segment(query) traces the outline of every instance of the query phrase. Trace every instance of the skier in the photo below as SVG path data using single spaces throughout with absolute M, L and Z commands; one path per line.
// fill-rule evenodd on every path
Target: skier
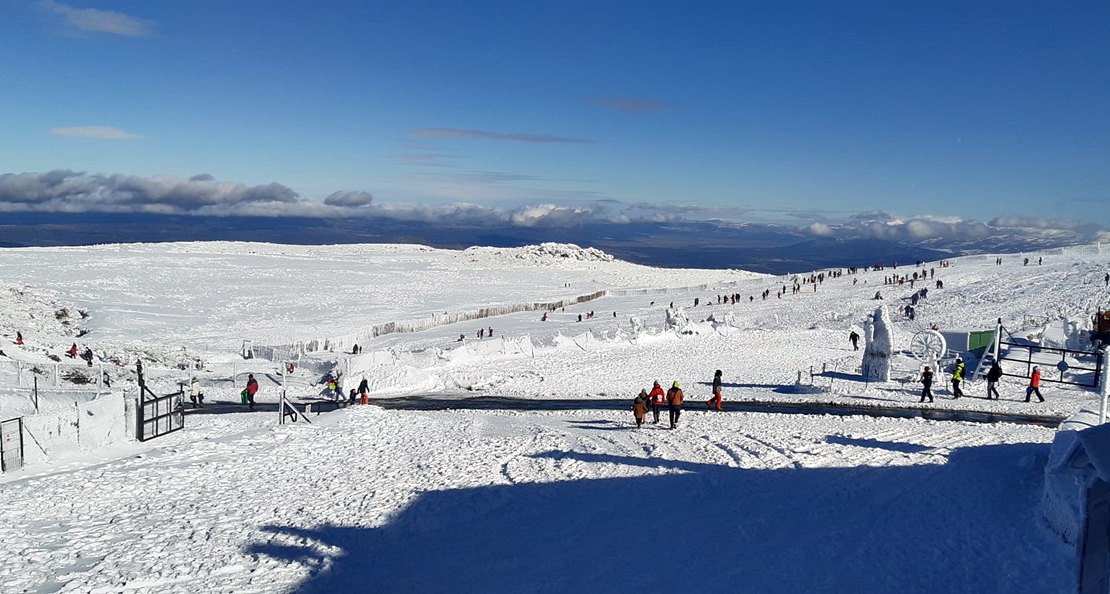
M 1044 402 L 1045 400 L 1041 394 L 1039 388 L 1041 377 L 1041 373 L 1038 366 L 1034 366 L 1029 385 L 1026 390 L 1026 397 L 1025 402 L 1030 402 L 1031 396 L 1032 394 L 1036 394 L 1040 402 Z
M 667 397 L 670 419 L 670 429 L 674 429 L 677 427 L 681 411 L 684 396 L 683 392 L 680 388 L 678 381 L 674 381 L 671 389 L 667 393 Z
M 713 395 L 706 403 L 707 408 L 713 409 L 714 403 L 716 410 L 721 411 L 722 409 L 722 371 L 718 369 L 715 373 L 712 384 L 712 391 Z
M 964 378 L 965 366 L 963 361 L 958 357 L 951 377 L 953 398 L 957 399 L 964 395 L 960 388 L 960 384 Z
M 858 333 L 854 330 L 852 330 L 849 336 L 849 339 L 853 347 L 854 352 L 859 350 L 858 346 L 858 342 L 860 337 Z
M 641 391 L 634 400 L 632 410 L 633 410 L 637 428 L 641 428 L 647 411 L 648 401 L 648 393 L 646 389 L 642 389 Z
M 254 410 L 255 403 L 254 396 L 258 389 L 258 384 L 252 373 L 248 374 L 248 378 L 245 390 L 245 398 L 250 410 Z
M 930 403 L 934 402 L 933 396 L 931 391 L 931 387 L 933 380 L 933 373 L 928 365 L 926 366 L 922 374 L 921 382 L 923 385 L 920 402 L 924 403 L 927 397 Z
M 997 361 L 993 361 L 989 370 L 986 375 L 987 383 L 987 400 L 991 399 L 992 392 L 996 400 L 1001 398 L 997 390 L 997 383 L 1002 375 L 1002 369 Z
M 653 388 L 649 394 L 651 401 L 653 416 L 653 424 L 658 424 L 660 421 L 660 416 L 661 408 L 665 400 L 665 393 L 658 382 L 659 381 L 654 382 Z

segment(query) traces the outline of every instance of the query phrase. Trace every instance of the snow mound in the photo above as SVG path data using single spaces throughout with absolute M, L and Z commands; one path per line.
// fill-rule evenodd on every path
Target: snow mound
M 464 254 L 472 254 L 479 252 L 488 254 L 501 255 L 537 263 L 554 260 L 571 260 L 587 262 L 612 262 L 616 259 L 611 255 L 595 248 L 583 248 L 578 245 L 552 242 L 546 242 L 541 244 L 512 248 L 471 247 L 464 250 Z

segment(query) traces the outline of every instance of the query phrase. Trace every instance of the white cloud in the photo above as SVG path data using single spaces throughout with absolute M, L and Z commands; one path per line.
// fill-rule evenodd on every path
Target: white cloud
M 476 139 L 502 141 L 508 141 L 532 143 L 591 143 L 587 140 L 555 136 L 519 133 L 505 134 L 485 131 L 447 128 L 428 128 L 412 130 L 410 134 L 421 137 L 446 138 Z
M 118 128 L 110 127 L 87 126 L 85 127 L 77 127 L 55 128 L 50 131 L 51 135 L 91 138 L 117 140 L 135 140 L 144 138 L 143 136 L 137 135 Z
M 154 24 L 149 21 L 117 12 L 88 8 L 78 8 L 50 0 L 42 0 L 39 5 L 47 11 L 61 17 L 66 24 L 78 30 L 126 36 L 144 37 L 152 35 L 154 31 Z

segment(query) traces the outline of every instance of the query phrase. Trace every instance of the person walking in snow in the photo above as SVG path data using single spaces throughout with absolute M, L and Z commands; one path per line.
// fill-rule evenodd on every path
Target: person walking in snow
M 666 395 L 658 381 L 655 381 L 652 389 L 649 395 L 652 407 L 653 417 L 653 424 L 658 424 L 660 421 L 661 408 L 665 401 Z
M 368 392 L 369 392 L 368 385 L 368 380 L 364 377 L 358 386 L 359 402 L 360 405 L 368 405 L 369 401 Z
M 957 399 L 964 395 L 959 385 L 964 380 L 965 365 L 961 358 L 957 358 L 954 370 L 951 377 L 953 398 Z
M 1038 366 L 1034 366 L 1029 385 L 1026 390 L 1026 397 L 1025 402 L 1030 402 L 1032 394 L 1036 394 L 1040 402 L 1044 402 L 1045 400 L 1039 390 L 1039 387 L 1041 379 L 1041 373 Z
M 248 378 L 245 390 L 244 391 L 246 395 L 246 402 L 248 405 L 250 410 L 254 410 L 255 402 L 254 397 L 258 390 L 258 383 L 252 374 L 248 374 Z
M 852 330 L 849 336 L 849 339 L 853 347 L 854 352 L 859 350 L 858 343 L 860 336 L 855 330 Z
M 722 409 L 722 371 L 718 369 L 715 373 L 712 383 L 712 392 L 713 396 L 706 402 L 706 406 L 711 409 L 715 406 L 716 410 L 721 411 Z
M 986 375 L 987 383 L 987 399 L 990 400 L 993 393 L 996 400 L 1001 399 L 996 386 L 1002 375 L 1002 370 L 998 361 L 993 361 L 989 370 Z
M 930 403 L 934 402 L 933 396 L 931 390 L 933 379 L 933 375 L 934 375 L 929 366 L 926 366 L 922 374 L 921 381 L 923 385 L 920 402 L 924 404 L 926 397 Z
M 678 381 L 674 381 L 671 389 L 669 389 L 666 396 L 670 415 L 670 429 L 674 429 L 677 427 L 684 398 L 683 392 L 680 388 Z
M 649 399 L 647 390 L 643 388 L 634 400 L 632 410 L 633 410 L 637 428 L 642 427 L 647 411 L 648 403 Z
M 200 383 L 198 378 L 193 377 L 190 382 L 190 400 L 194 408 L 203 407 L 203 394 L 200 389 Z
M 1104 282 L 1105 286 L 1110 287 L 1110 273 L 1106 273 L 1104 277 Z

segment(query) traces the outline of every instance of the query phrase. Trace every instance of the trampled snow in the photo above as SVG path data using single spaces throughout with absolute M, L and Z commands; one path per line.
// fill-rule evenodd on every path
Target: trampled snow
M 1002 401 L 985 401 L 982 381 L 965 386 L 968 398 L 952 401 L 940 375 L 934 405 L 918 405 L 917 360 L 896 354 L 889 383 L 864 382 L 847 336 L 883 301 L 892 320 L 894 352 L 905 352 L 913 335 L 930 327 L 993 329 L 998 317 L 1016 338 L 1045 334 L 1048 324 L 1066 317 L 1079 325 L 1110 299 L 1102 277 L 1110 267 L 1110 253 L 1091 247 L 1022 255 L 976 256 L 834 277 L 808 284 L 809 270 L 779 278 L 728 270 L 669 270 L 638 266 L 567 246 L 449 251 L 412 246 L 293 246 L 230 242 L 0 250 L 0 346 L 11 361 L 47 367 L 73 342 L 93 348 L 115 387 L 133 385 L 133 363 L 141 357 L 156 391 L 165 392 L 196 374 L 215 414 L 188 414 L 185 430 L 149 442 L 119 444 L 34 466 L 0 477 L 0 590 L 41 592 L 642 591 L 779 592 L 1049 592 L 1073 590 L 1074 552 L 1040 520 L 1039 501 L 1052 430 L 1041 426 L 704 410 L 714 369 L 723 369 L 726 410 L 730 401 L 806 401 L 1066 415 L 1098 404 L 1093 391 L 1046 382 L 1046 403 L 1026 403 L 1018 366 L 1001 383 Z M 260 403 L 277 402 L 281 363 L 240 357 L 241 345 L 344 344 L 342 339 L 393 321 L 457 319 L 456 313 L 577 299 L 600 291 L 606 296 L 551 311 L 526 310 L 364 340 L 361 356 L 321 350 L 308 354 L 285 382 L 293 399 L 315 399 L 323 388 L 315 364 L 349 370 L 345 389 L 367 378 L 374 399 L 408 396 L 580 399 L 578 409 L 410 411 L 358 406 L 310 417 L 314 423 L 277 426 L 274 412 L 247 412 L 235 404 L 247 371 L 260 377 Z M 653 381 L 682 383 L 689 400 L 678 430 L 632 423 L 631 398 Z M 897 311 L 922 286 L 930 288 L 911 321 Z M 678 332 L 663 330 L 671 304 L 689 322 Z M 884 277 L 927 272 L 924 283 L 886 285 Z M 719 304 L 719 296 L 736 294 L 738 303 Z M 10 344 L 18 329 L 27 344 Z

